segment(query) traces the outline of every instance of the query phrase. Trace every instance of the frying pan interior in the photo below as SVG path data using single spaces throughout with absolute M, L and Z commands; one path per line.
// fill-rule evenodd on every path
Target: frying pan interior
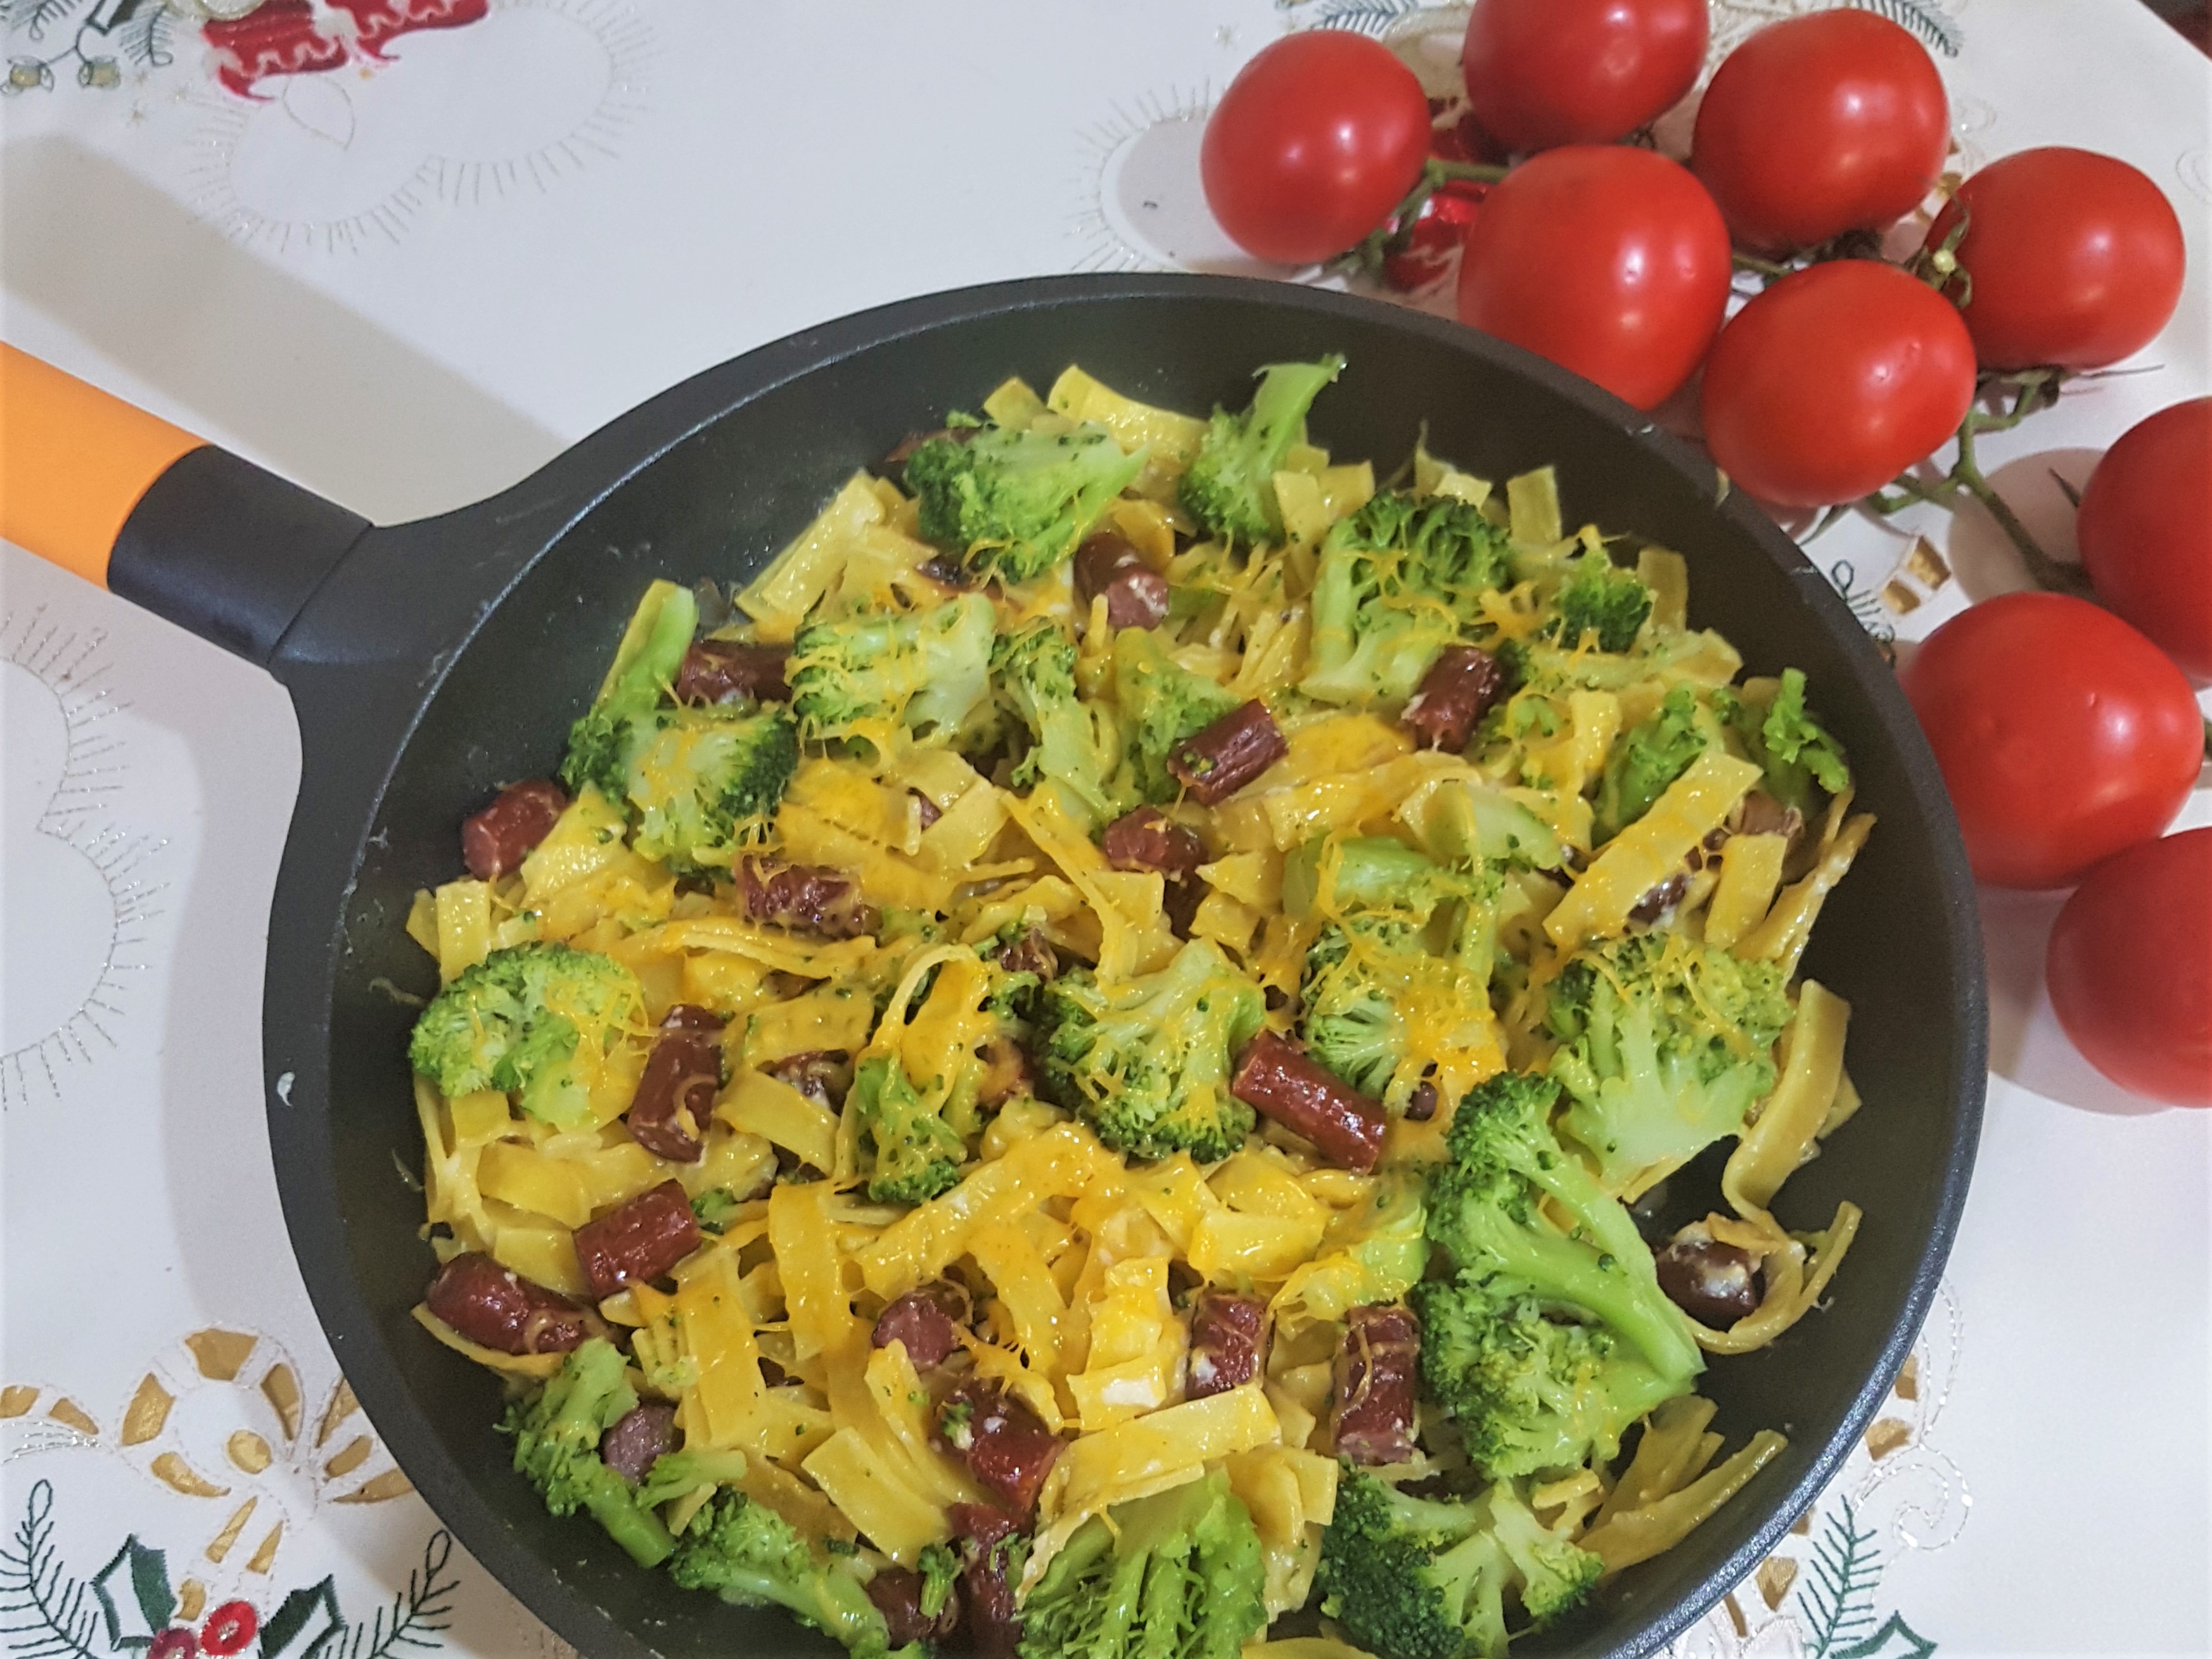
M 1747 1572 L 1810 1499 L 1872 1414 L 1920 1325 L 1961 1203 L 1984 1087 L 1979 954 L 1960 846 L 1928 756 L 1887 669 L 1826 584 L 1747 506 L 1716 503 L 1711 469 L 1624 406 L 1513 349 L 1400 311 L 1272 284 L 1145 277 L 1023 284 L 908 303 L 723 366 L 617 426 L 501 501 L 399 534 L 385 562 L 477 560 L 475 586 L 403 745 L 319 743 L 343 674 L 329 662 L 343 583 L 318 598 L 276 667 L 301 695 L 310 768 L 272 931 L 268 1062 L 290 1097 L 271 1106 L 272 1136 L 299 1257 L 353 1385 L 407 1472 L 461 1541 L 515 1593 L 586 1653 L 621 1656 L 830 1652 L 778 1614 L 729 1609 L 636 1569 L 586 1520 L 554 1521 L 507 1464 L 495 1381 L 424 1337 L 408 1316 L 432 1269 L 417 1195 L 394 1169 L 421 1156 L 403 1051 L 412 1009 L 391 993 L 434 991 L 434 968 L 399 929 L 413 893 L 456 873 L 458 821 L 504 782 L 550 772 L 648 578 L 740 580 L 762 566 L 851 472 L 1018 372 L 1042 389 L 1071 361 L 1136 397 L 1189 411 L 1243 403 L 1258 365 L 1341 350 L 1351 366 L 1316 412 L 1316 439 L 1387 473 L 1409 455 L 1425 421 L 1431 449 L 1489 478 L 1553 463 L 1569 516 L 1678 548 L 1691 566 L 1692 622 L 1723 631 L 1755 674 L 1799 665 L 1851 758 L 1878 831 L 1820 923 L 1805 968 L 1854 1005 L 1850 1064 L 1866 1107 L 1782 1195 L 1785 1226 L 1822 1227 L 1844 1196 L 1868 1216 L 1828 1307 L 1760 1354 L 1717 1362 L 1705 1379 L 1732 1446 L 1763 1426 L 1786 1432 L 1790 1450 L 1684 1545 L 1607 1583 L 1589 1614 L 1516 1648 L 1531 1655 L 1648 1652 Z M 1668 1197 L 1670 1223 L 1717 1205 L 1717 1165 L 1678 1176 Z M 568 518 L 537 542 L 498 532 L 551 504 Z M 331 803 L 364 799 L 367 821 Z

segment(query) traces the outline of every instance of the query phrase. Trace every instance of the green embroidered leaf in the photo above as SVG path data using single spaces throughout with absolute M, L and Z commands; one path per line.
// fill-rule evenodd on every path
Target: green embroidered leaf
M 134 1535 L 126 1542 L 133 1592 L 149 1629 L 158 1632 L 167 1627 L 178 1603 L 169 1581 L 164 1552 L 142 1545 Z
M 259 1630 L 258 1652 L 262 1659 L 276 1659 L 304 1630 L 318 1607 L 324 1610 L 328 1620 L 324 1640 L 341 1625 L 332 1577 L 326 1577 L 318 1584 L 290 1592 Z
M 1904 1620 L 1900 1614 L 1893 1613 L 1872 1637 L 1834 1650 L 1830 1659 L 1929 1659 L 1936 1651 L 1937 1644 L 1918 1635 Z

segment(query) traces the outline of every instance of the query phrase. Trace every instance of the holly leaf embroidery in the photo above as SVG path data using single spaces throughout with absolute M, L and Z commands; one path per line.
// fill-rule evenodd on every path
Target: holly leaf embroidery
M 1936 1644 L 1918 1635 L 1904 1620 L 1901 1614 L 1894 1613 L 1871 1637 L 1834 1650 L 1831 1659 L 1930 1659 L 1936 1650 Z

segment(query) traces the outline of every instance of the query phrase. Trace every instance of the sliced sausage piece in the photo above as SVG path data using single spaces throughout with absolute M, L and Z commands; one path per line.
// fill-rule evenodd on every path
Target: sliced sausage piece
M 742 700 L 787 702 L 792 695 L 786 679 L 787 647 L 705 639 L 694 643 L 688 651 L 675 679 L 673 689 L 678 702 L 689 705 L 720 704 Z
M 818 867 L 783 863 L 763 858 L 746 857 L 739 862 L 736 874 L 738 890 L 747 917 L 757 922 L 805 929 L 830 938 L 852 938 L 872 929 L 873 919 L 855 881 L 843 874 Z
M 487 1348 L 514 1355 L 564 1353 L 576 1347 L 600 1328 L 595 1316 L 550 1288 L 524 1278 L 483 1252 L 469 1252 L 453 1257 L 442 1267 L 424 1297 L 429 1311 L 465 1339 Z
M 1043 1483 L 1063 1446 L 1029 1406 L 996 1384 L 973 1378 L 955 1387 L 940 1409 L 937 1430 L 940 1441 L 963 1459 L 971 1476 L 1013 1514 L 1025 1517 L 1032 1511 Z
M 1121 871 L 1158 871 L 1173 881 L 1194 874 L 1208 857 L 1204 843 L 1194 830 L 1169 820 L 1156 808 L 1145 805 L 1111 822 L 1102 833 L 1101 850 L 1110 867 Z
M 677 1005 L 665 1015 L 626 1116 L 632 1137 L 655 1155 L 679 1163 L 696 1162 L 702 1155 L 704 1135 L 721 1081 L 721 1016 L 696 1005 Z
M 979 1050 L 985 1067 L 976 1084 L 976 1104 L 983 1109 L 995 1109 L 1017 1096 L 1035 1094 L 1036 1091 L 1029 1058 L 1018 1042 L 1009 1037 L 995 1036 L 987 1039 Z
M 688 1198 L 680 1184 L 672 1179 L 654 1187 L 608 1214 L 576 1229 L 573 1237 L 579 1262 L 594 1299 L 603 1299 L 633 1281 L 649 1281 L 664 1276 L 701 1244 L 702 1237 Z
M 846 1050 L 811 1050 L 788 1056 L 762 1068 L 767 1074 L 789 1085 L 829 1111 L 840 1111 L 852 1079 L 851 1058 Z
M 1008 1545 L 1024 1530 L 1014 1517 L 989 1505 L 958 1504 L 950 1506 L 946 1515 L 954 1536 L 960 1545 L 964 1564 L 959 1583 L 963 1622 L 969 1649 L 981 1659 L 1015 1659 L 1022 1630 L 1010 1576 L 1011 1553 Z
M 472 877 L 490 881 L 518 868 L 527 853 L 544 839 L 568 803 L 567 796 L 555 782 L 540 778 L 515 783 L 502 790 L 488 806 L 465 820 L 460 833 L 464 861 Z
M 635 1407 L 605 1432 L 599 1446 L 601 1460 L 633 1485 L 643 1478 L 657 1458 L 677 1450 L 676 1407 L 662 1402 L 646 1402 Z
M 1628 912 L 1630 921 L 1646 925 L 1654 923 L 1687 893 L 1690 872 L 1679 869 L 1645 892 Z M 1691 857 L 1698 857 L 1693 848 Z
M 1414 736 L 1418 747 L 1454 752 L 1464 750 L 1483 717 L 1504 693 L 1505 675 L 1493 657 L 1478 647 L 1453 645 L 1443 649 L 1401 715 L 1401 724 Z
M 866 1586 L 867 1595 L 885 1619 L 890 1643 L 896 1648 L 916 1642 L 934 1641 L 951 1635 L 959 1620 L 959 1600 L 957 1587 L 935 1618 L 928 1617 L 922 1610 L 922 1578 L 912 1570 L 893 1566 L 878 1571 Z
M 1192 798 L 1202 805 L 1215 805 L 1255 779 L 1287 752 L 1287 742 L 1263 702 L 1254 699 L 1224 716 L 1174 748 L 1167 758 L 1167 770 L 1187 787 Z
M 1375 1466 L 1405 1462 L 1413 1453 L 1419 1327 L 1413 1312 L 1400 1305 L 1377 1305 L 1349 1309 L 1335 1363 L 1332 1426 L 1337 1456 L 1355 1464 Z
M 1035 973 L 1041 981 L 1055 978 L 1058 969 L 1057 955 L 1041 929 L 1032 928 L 1000 948 L 995 956 L 1000 966 L 1010 973 Z
M 1094 533 L 1077 548 L 1074 573 L 1077 594 L 1086 614 L 1097 596 L 1106 596 L 1108 624 L 1113 629 L 1155 627 L 1166 620 L 1170 602 L 1167 578 L 1145 564 L 1134 546 L 1118 532 L 1109 530 Z
M 961 1287 L 941 1280 L 908 1293 L 890 1302 L 878 1317 L 871 1336 L 871 1346 L 882 1348 L 896 1340 L 902 1343 L 909 1360 L 918 1371 L 937 1367 L 960 1348 L 959 1327 L 969 1315 L 968 1296 Z
M 1754 790 L 1747 794 L 1737 807 L 1729 826 L 1734 833 L 1745 835 L 1778 834 L 1792 841 L 1803 828 L 1803 816 L 1797 808 L 1786 806 L 1764 790 Z
M 1762 1270 L 1747 1251 L 1713 1240 L 1703 1225 L 1694 1223 L 1682 1230 L 1655 1258 L 1659 1286 L 1667 1297 L 1692 1318 L 1714 1329 L 1725 1329 L 1758 1310 L 1763 1295 Z
M 1261 1372 L 1264 1353 L 1264 1303 L 1256 1297 L 1207 1290 L 1197 1296 L 1191 1315 L 1189 1365 L 1186 1398 L 1201 1399 L 1251 1382 Z
M 1296 1043 L 1277 1033 L 1264 1030 L 1248 1044 L 1238 1057 L 1230 1086 L 1231 1094 L 1312 1143 L 1333 1163 L 1360 1173 L 1372 1170 L 1380 1155 L 1388 1121 L 1374 1103 L 1307 1057 Z

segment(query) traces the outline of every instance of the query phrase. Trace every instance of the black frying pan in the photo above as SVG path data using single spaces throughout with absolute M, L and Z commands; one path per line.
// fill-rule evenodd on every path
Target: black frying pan
M 418 1196 L 394 1171 L 421 1154 L 404 1049 L 411 1015 L 382 982 L 429 994 L 435 972 L 401 927 L 413 893 L 456 873 L 459 821 L 506 781 L 549 772 L 649 578 L 741 579 L 799 530 L 846 475 L 1018 372 L 1041 386 L 1072 361 L 1135 397 L 1185 410 L 1243 402 L 1257 365 L 1342 351 L 1351 366 L 1319 406 L 1317 439 L 1389 469 L 1411 451 L 1424 421 L 1431 449 L 1492 478 L 1555 463 L 1569 516 L 1681 549 L 1692 567 L 1692 618 L 1736 642 L 1753 673 L 1804 668 L 1881 826 L 1817 929 L 1804 967 L 1855 1005 L 1850 1063 L 1867 1105 L 1782 1196 L 1786 1224 L 1821 1226 L 1846 1196 L 1867 1214 L 1830 1306 L 1757 1355 L 1717 1362 L 1705 1380 L 1732 1443 L 1764 1426 L 1784 1429 L 1790 1449 L 1684 1545 L 1607 1583 L 1589 1614 L 1516 1648 L 1526 1654 L 1643 1655 L 1662 1645 L 1753 1569 L 1832 1477 L 1884 1397 L 1933 1297 L 1964 1202 L 1985 1091 L 1985 993 L 1971 878 L 1937 772 L 1892 674 L 1827 583 L 1753 506 L 1723 495 L 1711 464 L 1632 409 L 1548 363 L 1462 328 L 1382 305 L 1287 285 L 1215 277 L 1047 278 L 921 298 L 799 334 L 700 375 L 622 418 L 498 498 L 436 519 L 380 528 L 14 354 L 0 363 L 7 439 L 0 532 L 270 669 L 290 691 L 303 733 L 301 788 L 274 901 L 264 997 L 269 1123 L 279 1185 L 300 1265 L 345 1374 L 404 1470 L 464 1545 L 525 1603 L 586 1653 L 611 1658 L 830 1651 L 779 1614 L 730 1608 L 638 1570 L 586 1520 L 555 1521 L 507 1464 L 495 1379 L 433 1342 L 408 1316 L 433 1269 Z M 1669 1185 L 1682 1220 L 1711 1207 L 1718 1167 L 1699 1164 Z

